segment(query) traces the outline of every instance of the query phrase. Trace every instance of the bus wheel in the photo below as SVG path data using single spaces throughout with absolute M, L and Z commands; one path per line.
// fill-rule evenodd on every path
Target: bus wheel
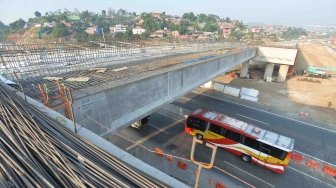
M 200 134 L 196 134 L 196 138 L 200 140 L 203 140 L 203 136 Z
M 250 162 L 251 160 L 251 156 L 250 156 L 246 154 L 242 154 L 242 157 L 241 155 L 242 160 L 246 162 Z

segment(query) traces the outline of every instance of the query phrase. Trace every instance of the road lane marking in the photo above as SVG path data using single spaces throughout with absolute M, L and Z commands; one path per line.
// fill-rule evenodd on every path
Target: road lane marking
M 149 122 L 149 126 L 162 132 L 166 134 L 170 134 L 164 130 L 161 129 L 157 127 L 150 123 Z
M 304 175 L 317 181 L 321 183 L 323 183 L 329 186 L 334 187 L 336 187 L 332 185 L 321 180 L 319 180 L 319 179 L 312 176 L 303 172 L 301 172 L 301 171 L 294 168 L 290 166 L 288 166 L 288 168 L 293 170 Z
M 224 173 L 225 173 L 230 176 L 234 178 L 248 186 L 252 188 L 256 188 L 256 187 L 239 178 L 228 172 L 216 166 L 214 166 L 214 168 Z
M 336 167 L 336 165 L 323 160 L 316 157 L 310 155 L 297 150 L 292 150 L 294 151 L 301 154 L 308 156 L 308 157 L 313 158 L 319 161 L 330 165 Z
M 129 150 L 136 146 L 141 144 L 157 135 L 161 133 L 161 132 L 166 130 L 172 127 L 177 125 L 179 123 L 184 121 L 182 120 L 176 120 L 176 121 L 165 127 L 160 130 L 154 132 L 139 140 L 135 142 L 130 146 L 125 149 L 128 150 Z
M 237 169 L 245 173 L 258 180 L 270 186 L 271 187 L 275 187 L 275 186 L 259 178 L 254 175 L 250 174 L 249 172 L 245 171 L 238 167 L 226 161 L 224 161 L 224 162 Z
M 226 161 L 224 161 L 224 162 L 237 169 L 243 172 L 260 181 L 270 186 L 271 187 L 275 187 L 275 186 L 253 175 L 248 172 L 247 172 L 236 166 Z M 298 170 L 292 167 L 289 166 L 287 167 L 302 174 L 313 179 L 326 184 L 332 187 L 335 187 L 318 179 L 312 176 Z M 254 186 L 252 185 L 251 185 L 246 182 L 245 182 L 237 177 L 223 170 L 218 167 L 214 166 L 216 169 L 229 175 L 250 186 Z M 336 166 L 332 164 L 317 158 L 304 153 L 296 150 L 293 150 L 299 153 L 303 154 L 316 159 L 331 165 Z M 170 117 L 172 118 L 177 120 L 176 118 Z
M 253 107 L 247 105 L 241 104 L 224 99 L 223 99 L 209 95 L 197 92 L 195 91 L 190 92 L 196 94 L 205 96 L 219 100 L 234 104 L 241 106 L 242 106 L 259 111 L 263 112 L 276 116 L 280 117 L 294 121 L 304 124 L 320 129 L 334 133 L 336 133 L 336 131 L 321 127 L 315 125 L 302 121 L 288 117 L 281 115 L 270 112 L 260 109 Z
M 180 97 L 180 98 L 185 99 L 189 101 L 196 101 L 196 100 L 188 98 L 183 96 L 184 97 Z
M 257 122 L 262 123 L 266 125 L 270 125 L 268 123 L 258 120 L 245 116 L 237 113 L 237 115 L 243 117 Z

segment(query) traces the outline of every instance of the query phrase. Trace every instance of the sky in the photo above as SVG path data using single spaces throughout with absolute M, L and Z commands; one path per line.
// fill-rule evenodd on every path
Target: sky
M 92 11 L 100 14 L 102 10 L 106 10 L 110 7 L 116 10 L 121 8 L 129 12 L 134 12 L 138 13 L 145 12 L 165 12 L 172 15 L 181 15 L 186 12 L 214 14 L 224 18 L 229 17 L 233 19 L 241 20 L 246 23 L 282 24 L 280 25 L 295 26 L 326 25 L 336 25 L 336 0 L 229 0 L 142 0 L 0 0 L 0 19 L 3 23 L 8 24 L 20 18 L 26 20 L 30 17 L 34 17 L 34 12 L 39 11 L 43 15 L 47 12 L 66 8 L 71 11 L 76 8 L 81 11 L 86 10 Z

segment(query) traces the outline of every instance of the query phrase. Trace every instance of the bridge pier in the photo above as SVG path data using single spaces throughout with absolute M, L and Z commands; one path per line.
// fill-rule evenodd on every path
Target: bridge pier
M 273 63 L 267 63 L 264 75 L 264 79 L 265 81 L 268 77 L 272 77 L 273 73 L 274 65 Z
M 280 65 L 279 74 L 278 72 L 277 82 L 285 82 L 286 80 L 287 74 L 289 67 L 289 65 Z
M 249 66 L 249 61 L 248 61 L 244 63 L 243 62 L 241 71 L 240 76 L 242 78 L 246 78 L 248 74 Z

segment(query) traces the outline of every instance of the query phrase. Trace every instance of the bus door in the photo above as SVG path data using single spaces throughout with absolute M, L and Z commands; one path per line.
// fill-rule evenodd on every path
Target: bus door
M 258 156 L 258 160 L 263 162 L 266 163 L 267 163 L 268 159 L 270 155 L 271 150 L 262 146 L 264 145 L 262 143 L 261 146 L 260 151 Z M 262 153 L 267 155 L 265 156 L 266 155 L 261 155 L 263 154 Z

